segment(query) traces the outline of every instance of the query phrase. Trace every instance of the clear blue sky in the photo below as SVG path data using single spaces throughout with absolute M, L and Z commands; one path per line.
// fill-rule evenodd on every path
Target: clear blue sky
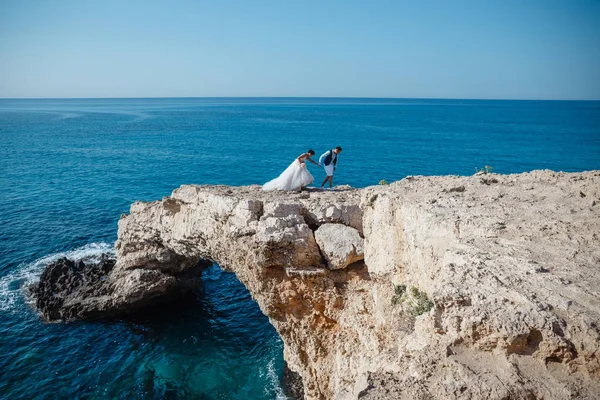
M 309 96 L 542 99 L 600 99 L 600 0 L 521 0 L 319 1 L 262 1 L 258 0 L 164 1 L 100 0 L 96 1 L 0 0 L 0 97 L 154 97 L 203 96 Z

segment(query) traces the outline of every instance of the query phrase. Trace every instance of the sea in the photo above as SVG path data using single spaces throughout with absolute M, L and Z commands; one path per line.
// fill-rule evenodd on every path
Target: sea
M 239 185 L 261 184 L 277 176 L 300 154 L 313 148 L 317 156 L 336 146 L 343 147 L 333 184 L 361 187 L 399 180 L 410 175 L 471 175 L 484 167 L 503 174 L 545 169 L 568 172 L 600 169 L 600 101 L 516 101 L 407 99 L 292 98 L 151 98 L 143 99 L 0 99 L 0 399 L 286 399 L 282 386 L 283 344 L 272 326 L 235 275 L 213 265 L 205 273 L 197 295 L 185 303 L 168 304 L 136 316 L 107 321 L 52 323 L 43 322 L 26 295 L 26 287 L 35 282 L 47 264 L 61 257 L 94 261 L 103 253 L 114 253 L 118 219 L 135 200 L 151 201 L 164 197 L 183 184 L 216 184 Z M 321 168 L 308 164 L 318 186 L 325 176 Z

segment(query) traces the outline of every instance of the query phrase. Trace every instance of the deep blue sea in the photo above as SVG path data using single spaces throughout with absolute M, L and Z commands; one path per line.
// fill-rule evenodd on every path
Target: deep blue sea
M 318 154 L 338 145 L 343 147 L 334 183 L 359 187 L 397 180 L 409 175 L 470 174 L 489 164 L 500 174 L 542 169 L 573 171 L 600 169 L 600 102 L 361 99 L 109 99 L 67 100 L 0 100 L 0 398 L 129 399 L 285 399 L 279 382 L 283 366 L 283 344 L 237 277 L 214 266 L 207 271 L 197 298 L 189 304 L 170 305 L 135 318 L 107 322 L 43 323 L 23 294 L 23 286 L 35 281 L 47 263 L 61 256 L 90 259 L 113 249 L 119 217 L 134 200 L 158 200 L 183 183 L 260 184 L 277 176 L 296 156 L 312 147 Z M 323 170 L 308 164 L 318 182 L 324 178 Z

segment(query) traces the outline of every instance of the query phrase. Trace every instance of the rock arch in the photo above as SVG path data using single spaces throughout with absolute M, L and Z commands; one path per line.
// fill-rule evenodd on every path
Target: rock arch
M 356 190 L 292 193 L 262 192 L 259 187 L 183 186 L 161 201 L 132 204 L 130 213 L 119 220 L 116 264 L 107 278 L 111 294 L 82 300 L 99 313 L 125 309 L 148 298 L 167 294 L 197 268 L 199 259 L 213 260 L 236 274 L 282 337 L 287 364 L 303 378 L 306 399 L 383 398 L 535 398 L 600 397 L 600 327 L 600 300 L 596 290 L 600 282 L 595 266 L 599 252 L 600 212 L 600 171 L 571 174 L 537 171 L 519 175 L 493 175 L 493 180 L 474 177 L 410 177 L 391 185 Z
M 131 275 L 131 271 L 144 271 L 137 274 L 163 274 L 168 278 L 189 269 L 203 259 L 216 262 L 225 270 L 232 271 L 247 288 L 283 339 L 285 358 L 290 368 L 302 376 L 306 394 L 312 398 L 327 398 L 331 392 L 330 383 L 323 376 L 324 361 L 329 358 L 328 342 L 335 341 L 338 315 L 345 301 L 340 288 L 353 278 L 363 279 L 369 276 L 362 261 L 362 215 L 359 191 L 351 189 L 335 193 L 321 193 L 317 201 L 308 193 L 295 194 L 262 192 L 256 187 L 242 188 L 183 186 L 175 191 L 171 197 L 157 202 L 132 204 L 130 215 L 124 215 L 119 222 L 119 237 L 116 246 L 118 260 L 113 274 L 125 276 Z M 346 243 L 347 255 L 340 252 L 337 245 L 328 250 L 325 242 L 320 248 L 314 235 L 322 226 L 325 236 L 335 237 L 337 243 Z

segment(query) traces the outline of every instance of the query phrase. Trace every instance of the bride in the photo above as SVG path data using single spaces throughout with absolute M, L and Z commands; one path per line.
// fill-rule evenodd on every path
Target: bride
M 262 190 L 297 190 L 302 191 L 302 188 L 312 183 L 314 179 L 311 173 L 307 170 L 305 161 L 309 161 L 314 164 L 320 166 L 317 162 L 313 161 L 310 157 L 316 153 L 310 148 L 307 152 L 302 154 L 293 161 L 280 175 L 280 176 L 266 183 L 262 186 Z

